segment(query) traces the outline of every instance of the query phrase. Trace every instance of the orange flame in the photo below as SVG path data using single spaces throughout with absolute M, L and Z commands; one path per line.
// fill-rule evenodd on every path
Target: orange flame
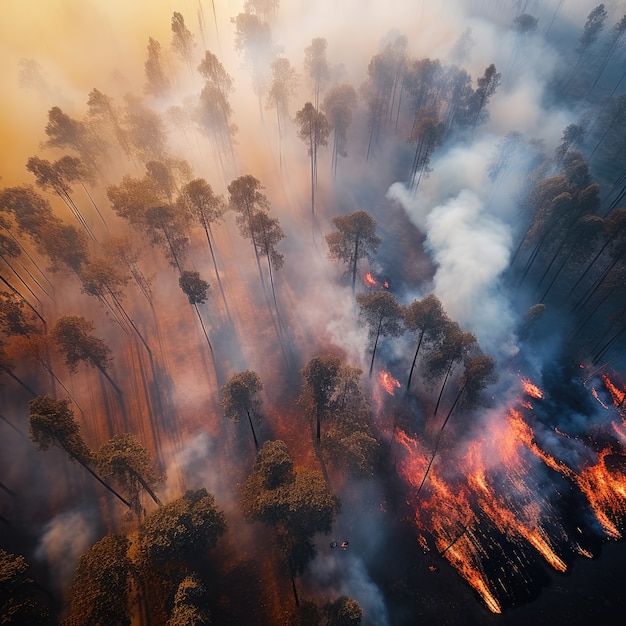
M 524 417 L 526 409 L 531 408 L 527 399 L 521 399 L 501 418 L 491 421 L 489 437 L 469 443 L 465 449 L 441 447 L 434 457 L 432 447 L 396 428 L 395 438 L 402 449 L 396 467 L 411 491 L 406 503 L 411 507 L 419 534 L 418 541 L 423 548 L 428 546 L 421 532 L 431 535 L 436 549 L 481 597 L 487 607 L 494 613 L 501 613 L 502 592 L 506 593 L 507 580 L 489 566 L 490 555 L 487 540 L 485 520 L 513 544 L 534 548 L 554 570 L 565 572 L 568 566 L 558 552 L 564 538 L 581 555 L 591 557 L 568 532 L 560 520 L 554 494 L 537 492 L 533 471 L 537 463 L 543 463 L 573 483 L 585 497 L 592 512 L 608 538 L 621 538 L 620 526 L 626 514 L 626 473 L 608 461 L 607 456 L 621 453 L 609 448 L 601 452 L 592 452 L 597 459 L 580 469 L 575 470 L 540 446 L 534 431 Z M 514 553 L 501 553 L 511 570 L 522 573 L 523 561 Z M 522 380 L 526 397 L 543 398 L 543 392 L 528 380 Z M 618 404 L 626 395 L 614 386 L 613 399 Z M 555 428 L 555 435 L 573 439 L 567 433 Z
M 396 387 L 400 389 L 401 385 L 398 380 L 385 371 L 381 371 L 379 376 L 381 385 L 386 392 L 391 395 L 394 395 Z
M 378 284 L 376 280 L 373 276 L 371 272 L 368 271 L 365 275 L 364 280 L 365 285 L 369 288 L 371 288 L 377 285 Z
M 602 408 L 608 409 L 609 407 L 603 402 L 599 396 L 599 395 L 595 388 L 591 388 L 591 393 L 594 398 L 604 407 Z
M 528 379 L 522 379 L 522 384 L 524 393 L 536 399 L 543 399 L 543 392 L 534 384 Z
M 614 402 L 615 406 L 621 406 L 624 402 L 624 398 L 626 394 L 624 391 L 620 391 L 612 382 L 606 374 L 603 374 L 602 377 L 606 388 L 609 392 Z

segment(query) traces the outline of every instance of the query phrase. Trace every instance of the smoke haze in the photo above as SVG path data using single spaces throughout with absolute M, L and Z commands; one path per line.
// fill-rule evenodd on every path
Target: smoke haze
M 255 452 L 248 422 L 225 420 L 220 406 L 220 389 L 234 373 L 250 369 L 259 373 L 263 383 L 263 413 L 254 423 L 261 441 L 285 438 L 297 466 L 318 466 L 322 453 L 310 444 L 310 426 L 296 402 L 302 381 L 299 370 L 315 355 L 339 354 L 343 361 L 364 371 L 361 381 L 377 412 L 377 434 L 394 478 L 392 489 L 416 494 L 434 462 L 430 480 L 438 486 L 446 477 L 466 501 L 450 504 L 452 522 L 428 527 L 431 555 L 420 560 L 420 576 L 436 558 L 457 568 L 456 549 L 464 549 L 474 531 L 492 547 L 507 533 L 496 521 L 485 532 L 478 511 L 482 494 L 463 483 L 474 478 L 456 459 L 475 460 L 471 453 L 475 444 L 487 475 L 506 474 L 511 427 L 505 416 L 522 396 L 521 372 L 553 391 L 534 399 L 524 418 L 531 423 L 539 447 L 556 462 L 524 449 L 528 469 L 510 489 L 512 505 L 523 519 L 529 489 L 536 488 L 537 513 L 528 514 L 548 535 L 551 524 L 562 535 L 553 544 L 571 560 L 576 553 L 558 516 L 559 482 L 598 463 L 597 438 L 594 432 L 626 442 L 616 403 L 603 391 L 606 409 L 591 399 L 577 372 L 562 374 L 555 364 L 564 343 L 567 315 L 555 302 L 537 341 L 520 332 L 528 308 L 538 302 L 537 286 L 523 285 L 515 255 L 533 217 L 523 202 L 533 181 L 555 174 L 551 160 L 567 126 L 598 115 L 620 67 L 614 60 L 595 100 L 564 97 L 556 81 L 574 82 L 570 72 L 581 31 L 595 2 L 285 0 L 267 16 L 272 44 L 268 59 L 255 49 L 251 58 L 262 61 L 287 57 L 298 75 L 287 116 L 277 125 L 277 111 L 266 106 L 269 61 L 262 69 L 263 94 L 253 90 L 254 67 L 235 49 L 236 27 L 230 20 L 245 9 L 244 1 L 6 0 L 0 25 L 0 54 L 4 61 L 3 98 L 0 100 L 0 174 L 3 188 L 35 183 L 25 164 L 34 154 L 54 161 L 65 151 L 44 146 L 50 108 L 57 106 L 75 120 L 86 119 L 88 94 L 94 89 L 110 96 L 123 123 L 129 120 L 129 94 L 159 115 L 167 132 L 163 159 L 186 159 L 194 176 L 205 178 L 228 201 L 228 183 L 246 173 L 257 177 L 286 236 L 278 245 L 286 265 L 269 278 L 266 258 L 258 266 L 248 239 L 242 239 L 232 211 L 212 230 L 216 272 L 206 240 L 199 227 L 184 226 L 191 241 L 183 269 L 196 270 L 211 284 L 208 301 L 195 309 L 182 294 L 176 269 L 143 233 L 112 212 L 106 187 L 145 175 L 147 158 L 113 147 L 97 173 L 98 181 L 72 190 L 98 240 L 89 244 L 90 255 L 111 235 L 129 235 L 138 252 L 136 264 L 150 281 L 148 297 L 131 281 L 122 287 L 129 318 L 147 340 L 142 340 L 86 293 L 80 281 L 66 270 L 48 273 L 54 300 L 34 289 L 51 329 L 61 315 L 77 314 L 94 321 L 94 333 L 112 348 L 114 359 L 109 371 L 123 395 L 94 369 L 82 365 L 72 374 L 58 353 L 53 353 L 54 370 L 81 406 L 75 412 L 88 445 L 95 450 L 117 432 L 132 432 L 147 447 L 165 481 L 158 489 L 162 500 L 205 486 L 228 517 L 230 540 L 248 559 L 260 535 L 240 516 L 237 486 L 249 473 Z M 462 365 L 453 367 L 439 416 L 435 417 L 439 380 L 415 382 L 411 393 L 404 392 L 415 343 L 408 332 L 403 338 L 380 337 L 372 378 L 366 377 L 372 356 L 367 324 L 359 316 L 350 282 L 350 268 L 330 260 L 325 236 L 334 229 L 332 219 L 364 208 L 376 218 L 382 243 L 377 258 L 357 263 L 357 292 L 369 292 L 362 282 L 370 270 L 405 305 L 434 293 L 461 329 L 475 334 L 482 351 L 494 359 L 500 380 L 485 393 L 488 408 L 470 408 L 456 424 L 462 402 L 438 450 L 441 424 L 447 411 L 455 409 Z M 297 583 L 314 597 L 333 600 L 344 594 L 360 602 L 366 625 L 394 624 L 394 617 L 412 612 L 413 620 L 423 598 L 413 589 L 400 593 L 381 572 L 387 549 L 402 560 L 386 512 L 383 480 L 353 480 L 334 470 L 331 462 L 331 486 L 345 504 L 332 532 L 350 540 L 349 551 L 333 551 L 328 546 L 333 537 L 315 537 L 319 555 Z M 410 175 L 416 142 L 408 142 L 417 118 L 403 83 L 377 127 L 366 102 L 369 65 L 372 57 L 406 36 L 406 59 L 438 58 L 446 69 L 457 65 L 470 75 L 473 88 L 491 63 L 503 76 L 480 122 L 446 134 L 415 183 Z M 359 96 L 347 135 L 347 156 L 331 171 L 332 134 L 327 146 L 319 146 L 315 215 L 311 209 L 311 164 L 305 143 L 297 136 L 294 113 L 315 97 L 313 83 L 304 66 L 305 50 L 317 36 L 326 38 L 329 78 L 323 88 L 349 83 Z M 67 508 L 67 493 L 41 498 L 28 531 L 35 538 L 32 555 L 53 567 L 61 597 L 70 583 L 78 557 L 99 538 L 100 527 L 130 529 L 128 519 L 118 526 L 119 504 L 99 502 L 100 512 Z M 230 149 L 216 150 L 217 141 L 194 117 L 205 81 L 196 69 L 205 51 L 212 51 L 233 79 Z M 50 466 L 44 453 L 2 443 L 1 480 L 16 492 L 29 484 L 46 485 Z M 26 433 L 29 392 L 3 375 L 2 412 Z M 148 38 L 160 42 L 165 77 L 171 86 L 160 95 L 145 93 Z M 29 359 L 9 345 L 17 375 L 38 393 L 62 393 Z M 192 61 L 182 61 L 172 48 L 171 13 L 180 11 L 195 41 Z M 393 494 L 404 521 L 435 518 L 438 504 Z M 65 223 L 77 224 L 67 206 L 51 192 L 42 193 Z M 539 20 L 536 31 L 514 32 L 512 19 L 527 12 Z M 518 536 L 521 579 L 536 573 L 536 556 L 527 558 Z M 383 369 L 398 377 L 395 395 L 381 391 L 377 376 Z M 624 13 L 623 2 L 607 2 L 607 31 Z M 505 606 L 521 581 L 496 582 L 504 589 Z M 417 473 L 395 485 L 397 465 Z M 49 260 L 41 257 L 30 239 L 25 247 L 45 269 Z M 467 610 L 477 619 L 491 618 L 482 604 Z M 600 345 L 612 336 L 613 326 L 598 331 Z M 257 546 L 267 567 L 273 547 Z M 3 518 L 17 505 L 3 499 Z M 394 429 L 415 443 L 400 445 Z M 596 165 L 591 174 L 611 178 Z M 105 226 L 90 204 L 103 210 Z M 272 600 L 284 609 L 291 599 Z M 390 598 L 403 598 L 397 612 Z M 598 371 L 589 383 L 601 387 Z

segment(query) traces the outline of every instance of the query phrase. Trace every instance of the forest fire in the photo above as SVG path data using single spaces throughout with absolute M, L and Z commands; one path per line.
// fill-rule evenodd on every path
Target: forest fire
M 576 576 L 559 577 L 584 556 L 593 574 L 601 570 L 599 544 L 626 536 L 625 284 L 626 207 L 624 84 L 626 21 L 619 3 L 446 0 L 439 3 L 371 2 L 319 0 L 216 2 L 139 3 L 74 3 L 71 18 L 46 3 L 29 12 L 17 1 L 3 24 L 5 155 L 0 177 L 0 576 L 10 578 L 15 597 L 0 597 L 0 616 L 16 610 L 13 623 L 178 623 L 192 613 L 203 623 L 344 623 L 385 626 L 490 622 L 484 615 L 556 605 L 563 588 L 582 605 Z M 24 563 L 30 563 L 31 590 L 23 595 Z M 63 33 L 63 46 L 45 46 Z
M 589 507 L 607 537 L 615 539 L 621 537 L 618 525 L 626 514 L 626 476 L 618 471 L 610 470 L 605 460 L 610 451 L 605 449 L 596 455 L 597 461 L 588 463 L 578 472 L 540 447 L 533 431 L 523 416 L 524 403 L 517 409 L 512 407 L 505 412 L 505 420 L 491 421 L 491 438 L 475 440 L 451 466 L 446 459 L 434 463 L 425 485 L 429 453 L 417 441 L 398 430 L 397 439 L 402 445 L 405 454 L 398 469 L 415 494 L 410 502 L 415 512 L 415 522 L 419 529 L 432 535 L 440 555 L 446 558 L 478 593 L 492 612 L 499 612 L 508 594 L 506 581 L 489 564 L 490 559 L 503 560 L 512 568 L 523 569 L 515 550 L 531 547 L 556 571 L 565 572 L 568 568 L 562 552 L 564 545 L 577 554 L 589 555 L 568 532 L 558 513 L 558 487 L 554 485 L 551 492 L 538 492 L 534 477 L 536 464 L 529 452 L 547 467 L 565 477 L 585 496 Z M 495 542 L 487 549 L 485 533 L 493 533 L 488 528 L 496 529 L 515 549 Z M 542 395 L 538 387 L 526 381 L 524 389 L 535 397 Z M 555 428 L 557 436 L 569 437 Z M 501 552 L 497 557 L 492 551 Z
M 401 385 L 398 380 L 393 377 L 389 372 L 383 370 L 380 372 L 379 377 L 380 383 L 384 390 L 390 395 L 394 395 L 396 389 L 400 389 Z

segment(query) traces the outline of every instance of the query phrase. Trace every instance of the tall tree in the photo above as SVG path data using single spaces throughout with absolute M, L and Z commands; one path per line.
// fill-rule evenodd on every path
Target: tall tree
M 187 297 L 190 304 L 194 306 L 204 334 L 212 354 L 214 352 L 205 326 L 198 308 L 198 305 L 206 302 L 209 286 L 207 282 L 200 278 L 199 272 L 185 270 L 181 272 L 179 279 L 179 285 Z
M 114 479 L 127 495 L 135 513 L 140 516 L 142 508 L 140 497 L 143 489 L 158 506 L 162 504 L 154 490 L 162 482 L 162 478 L 157 474 L 146 448 L 130 433 L 117 434 L 99 448 L 94 455 L 94 460 L 101 476 Z
M 89 465 L 93 459 L 91 451 L 83 439 L 80 430 L 80 426 L 77 421 L 67 399 L 56 400 L 49 396 L 38 396 L 29 402 L 29 437 L 37 446 L 38 450 L 44 451 L 55 445 L 67 453 L 70 458 L 78 463 L 83 467 L 125 505 L 131 509 L 131 504 L 100 477 Z
M 279 548 L 288 561 L 296 605 L 298 601 L 294 576 L 303 571 L 316 552 L 312 539 L 316 532 L 330 533 L 333 520 L 339 509 L 339 501 L 329 490 L 320 471 L 302 469 L 294 470 L 292 461 L 285 443 L 280 440 L 266 442 L 258 453 L 252 471 L 240 487 L 240 505 L 247 521 L 261 521 L 277 529 Z
M 0 191 L 0 210 L 12 216 L 20 233 L 27 235 L 35 243 L 40 242 L 43 228 L 48 224 L 61 221 L 53 213 L 50 203 L 45 199 L 30 185 L 21 185 L 23 186 L 5 188 Z
M 406 329 L 417 337 L 417 343 L 406 386 L 406 392 L 409 392 L 413 374 L 419 352 L 424 339 L 435 349 L 439 346 L 445 335 L 445 330 L 449 320 L 437 296 L 431 294 L 421 300 L 414 300 L 409 306 L 404 309 L 404 322 Z
M 262 257 L 266 256 L 271 287 L 275 305 L 278 311 L 274 280 L 274 271 L 280 270 L 284 262 L 284 256 L 276 250 L 276 246 L 281 240 L 285 238 L 285 234 L 279 224 L 278 218 L 271 218 L 265 212 L 258 211 L 251 217 L 250 224 L 251 237 L 257 247 L 258 256 Z
M 80 557 L 69 592 L 70 612 L 68 623 L 84 626 L 91 624 L 108 624 L 122 626 L 131 626 L 131 606 L 130 601 L 132 562 L 128 555 L 130 543 L 126 536 L 109 534 L 98 541 Z
M 129 93 L 124 96 L 125 104 L 123 122 L 131 153 L 136 156 L 143 162 L 154 160 L 162 160 L 167 158 L 167 130 L 161 115 L 151 109 L 139 98 Z
M 198 67 L 198 71 L 205 79 L 205 84 L 200 94 L 198 107 L 196 111 L 196 119 L 202 131 L 211 135 L 221 160 L 223 154 L 229 154 L 234 159 L 233 152 L 232 139 L 237 130 L 237 126 L 231 121 L 232 111 L 229 98 L 233 85 L 233 79 L 225 70 L 218 58 L 212 53 L 206 50 L 204 58 Z
M 195 44 L 193 35 L 186 26 L 183 15 L 179 12 L 173 12 L 171 20 L 171 30 L 173 34 L 171 44 L 173 49 L 178 56 L 191 68 L 193 53 L 196 44 Z
M 366 258 L 371 263 L 382 240 L 375 234 L 377 224 L 376 220 L 365 210 L 360 210 L 349 214 L 333 218 L 332 222 L 337 230 L 325 236 L 329 251 L 329 257 L 333 260 L 344 262 L 352 279 L 352 290 L 355 291 L 358 261 L 362 258 Z
M 211 256 L 216 277 L 227 314 L 230 314 L 217 264 L 213 240 L 212 226 L 221 223 L 227 208 L 222 195 L 217 196 L 207 181 L 201 178 L 196 178 L 188 183 L 183 187 L 176 203 L 190 214 L 193 218 L 199 222 L 204 230 Z
M 146 80 L 144 87 L 144 92 L 156 96 L 163 96 L 168 90 L 170 85 L 163 68 L 161 53 L 161 44 L 156 40 L 149 36 L 147 48 L 148 57 L 144 64 L 144 69 Z
M 207 552 L 213 548 L 226 530 L 226 520 L 224 514 L 216 505 L 214 496 L 202 488 L 187 491 L 183 496 L 156 509 L 147 518 L 139 529 L 139 548 L 141 553 L 153 566 L 175 569 L 197 563 Z
M 123 152 L 127 158 L 132 159 L 132 154 L 127 130 L 124 126 L 122 119 L 123 115 L 120 107 L 116 105 L 112 97 L 94 88 L 88 95 L 88 103 L 87 121 L 91 132 L 103 137 L 107 143 L 114 141 Z M 88 166 L 87 173 L 90 176 L 95 175 Z
M 330 78 L 330 69 L 326 55 L 328 42 L 325 38 L 317 37 L 312 40 L 310 45 L 305 48 L 304 66 L 313 84 L 313 89 L 314 99 L 313 103 L 316 110 L 319 108 L 320 98 L 324 86 Z
M 465 358 L 472 348 L 476 348 L 477 344 L 476 338 L 473 334 L 463 332 L 457 322 L 449 321 L 445 326 L 445 336 L 443 342 L 438 350 L 430 354 L 425 363 L 425 375 L 427 379 L 432 380 L 440 378 L 443 374 L 443 380 L 434 411 L 433 418 L 437 414 L 446 384 L 455 365 Z
M 276 110 L 279 142 L 279 159 L 281 171 L 282 171 L 282 131 L 285 121 L 289 119 L 289 103 L 295 94 L 297 83 L 297 76 L 296 71 L 287 58 L 279 57 L 272 62 L 271 67 L 272 76 L 266 99 L 266 108 Z
M 331 166 L 334 175 L 336 175 L 338 156 L 344 157 L 348 157 L 347 146 L 347 132 L 352 120 L 352 112 L 356 109 L 357 101 L 357 95 L 355 90 L 350 84 L 343 84 L 332 87 L 323 99 L 322 109 L 326 116 L 333 134 L 333 140 Z
M 251 238 L 259 271 L 261 274 L 258 246 L 255 237 L 255 233 L 251 226 L 252 217 L 258 212 L 268 213 L 269 209 L 269 202 L 266 196 L 261 191 L 263 188 L 259 180 L 250 175 L 243 175 L 232 181 L 227 187 L 229 194 L 229 208 L 237 213 L 236 222 L 239 228 L 241 236 L 245 238 Z
M 369 371 L 371 377 L 375 357 L 380 336 L 386 336 L 399 337 L 404 331 L 402 323 L 402 309 L 390 291 L 378 291 L 373 293 L 360 293 L 356 294 L 356 300 L 360 307 L 360 315 L 365 321 L 369 328 L 369 338 L 374 340 L 372 355 Z
M 261 409 L 262 401 L 258 394 L 263 390 L 263 385 L 257 373 L 250 370 L 245 371 L 232 375 L 228 381 L 220 390 L 221 403 L 225 416 L 230 419 L 238 420 L 241 414 L 245 413 L 248 419 L 256 449 L 259 450 L 259 444 L 252 420 L 258 420 L 261 416 Z
M 484 75 L 477 79 L 477 87 L 472 96 L 469 109 L 471 124 L 474 128 L 485 121 L 489 117 L 486 108 L 489 100 L 496 92 L 501 80 L 501 74 L 497 73 L 495 65 L 492 62 L 485 70 Z
M 410 183 L 411 188 L 417 190 L 422 178 L 430 172 L 430 161 L 435 148 L 441 144 L 443 140 L 445 129 L 445 124 L 437 119 L 437 115 L 434 111 L 425 109 L 420 112 L 417 116 L 409 137 L 409 142 L 416 145 L 411 174 Z
M 210 613 L 207 603 L 207 590 L 195 575 L 188 575 L 179 583 L 175 594 L 171 613 L 167 622 L 166 626 L 208 626 L 211 624 Z
M 0 547 L 0 612 L 3 624 L 13 624 L 17 626 L 23 624 L 49 626 L 56 622 L 52 619 L 50 610 L 37 583 L 29 575 L 29 565 L 23 556 L 10 553 Z
M 171 266 L 176 268 L 182 276 L 183 266 L 189 243 L 189 239 L 186 233 L 186 225 L 185 214 L 175 205 L 161 205 L 148 208 L 145 215 L 145 226 L 153 243 L 160 244 Z
M 315 212 L 315 192 L 317 184 L 317 152 L 319 146 L 326 146 L 330 132 L 330 125 L 324 113 L 317 109 L 311 102 L 307 102 L 302 109 L 297 112 L 294 120 L 299 128 L 298 132 L 298 136 L 307 146 L 310 157 L 311 171 L 311 205 L 313 216 Z
M 35 176 L 37 185 L 44 190 L 51 189 L 58 195 L 69 209 L 79 223 L 85 230 L 92 240 L 96 240 L 94 233 L 72 198 L 70 194 L 71 189 L 64 175 L 62 161 L 58 161 L 53 163 L 35 156 L 29 158 L 26 165 L 27 170 L 31 172 Z
M 63 149 L 70 148 L 78 154 L 90 173 L 95 175 L 105 160 L 107 149 L 106 142 L 90 130 L 89 125 L 84 122 L 73 119 L 57 106 L 53 106 L 48 113 L 48 122 L 45 128 L 45 133 L 48 138 L 44 145 L 46 147 Z
M 52 336 L 64 355 L 66 364 L 71 372 L 76 371 L 79 362 L 86 362 L 91 366 L 97 368 L 109 382 L 121 398 L 122 391 L 112 379 L 107 371 L 112 362 L 111 351 L 105 341 L 91 334 L 94 329 L 94 324 L 81 316 L 67 315 L 60 317 L 52 331 Z
M 329 356 L 313 357 L 300 372 L 305 380 L 298 402 L 306 411 L 315 415 L 316 425 L 316 438 L 319 443 L 321 436 L 321 422 L 329 410 L 338 381 L 341 365 L 340 358 Z
M 234 46 L 236 51 L 244 52 L 244 62 L 252 76 L 252 86 L 258 100 L 259 112 L 262 118 L 262 99 L 266 89 L 269 65 L 274 57 L 274 48 L 270 26 L 255 14 L 243 12 L 231 19 L 235 26 L 235 41 Z

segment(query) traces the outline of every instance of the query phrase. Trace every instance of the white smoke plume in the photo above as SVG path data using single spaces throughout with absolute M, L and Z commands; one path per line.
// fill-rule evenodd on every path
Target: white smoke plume
M 78 560 L 98 538 L 94 515 L 86 511 L 77 509 L 63 512 L 51 519 L 43 528 L 36 552 L 36 557 L 47 562 L 55 573 L 53 580 L 59 589 L 66 589 L 72 580 Z

